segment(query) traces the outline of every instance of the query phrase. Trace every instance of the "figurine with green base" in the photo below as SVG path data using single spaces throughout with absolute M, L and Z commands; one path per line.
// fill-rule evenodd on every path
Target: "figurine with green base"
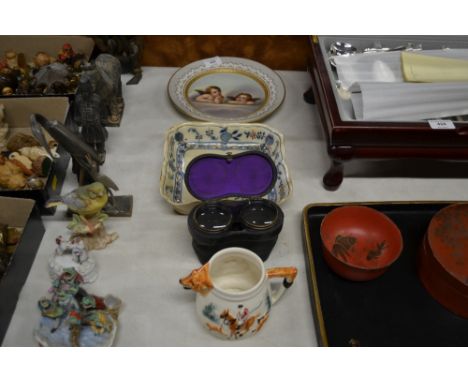
M 38 302 L 38 307 L 41 313 L 40 323 L 34 332 L 35 338 L 41 346 L 89 346 L 93 347 L 112 346 L 118 329 L 118 317 L 121 305 L 121 300 L 111 295 L 101 297 L 90 294 L 81 287 L 83 281 L 80 275 L 72 268 L 68 268 L 54 281 L 50 290 L 51 297 L 42 297 Z

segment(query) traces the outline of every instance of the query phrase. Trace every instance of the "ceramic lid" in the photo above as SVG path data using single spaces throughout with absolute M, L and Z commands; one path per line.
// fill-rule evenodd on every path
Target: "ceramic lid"
M 453 204 L 439 211 L 432 219 L 429 226 L 427 236 L 430 248 L 434 257 L 445 270 L 454 278 L 466 286 L 468 286 L 468 204 Z

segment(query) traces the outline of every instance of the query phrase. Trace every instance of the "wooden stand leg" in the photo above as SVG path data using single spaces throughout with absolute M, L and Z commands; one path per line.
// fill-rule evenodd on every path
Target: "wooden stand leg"
M 343 180 L 343 176 L 344 164 L 342 160 L 337 159 L 333 158 L 330 168 L 323 178 L 323 182 L 324 186 L 327 190 L 333 191 L 337 189 L 341 184 Z
M 304 101 L 307 103 L 311 104 L 315 104 L 315 100 L 312 88 L 309 88 L 303 95 Z

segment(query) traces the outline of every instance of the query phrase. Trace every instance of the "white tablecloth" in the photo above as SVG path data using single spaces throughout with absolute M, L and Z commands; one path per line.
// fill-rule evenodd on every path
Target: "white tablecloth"
M 178 280 L 200 265 L 192 247 L 185 216 L 177 215 L 159 194 L 159 177 L 161 168 L 164 133 L 170 127 L 188 119 L 175 110 L 167 96 L 166 85 L 176 68 L 144 68 L 142 81 L 136 86 L 124 86 L 125 110 L 120 128 L 109 128 L 108 153 L 102 172 L 111 177 L 120 187 L 119 194 L 134 194 L 133 216 L 129 218 L 113 218 L 107 223 L 108 230 L 119 232 L 120 238 L 104 250 L 92 252 L 99 264 L 99 275 L 96 282 L 86 287 L 88 291 L 101 295 L 110 293 L 123 299 L 119 331 L 115 345 L 120 346 L 313 346 L 317 344 L 307 282 L 301 231 L 302 210 L 309 203 L 328 202 L 391 200 L 463 200 L 467 197 L 468 181 L 462 177 L 467 174 L 467 166 L 459 163 L 440 165 L 433 162 L 395 161 L 388 163 L 352 163 L 348 168 L 342 185 L 336 192 L 328 192 L 322 186 L 321 180 L 329 165 L 324 138 L 316 107 L 305 103 L 301 95 L 309 88 L 311 81 L 307 72 L 279 71 L 286 85 L 286 100 L 279 110 L 263 122 L 283 132 L 285 136 L 286 160 L 294 185 L 293 195 L 282 207 L 285 214 L 284 226 L 277 243 L 266 263 L 267 267 L 295 265 L 299 272 L 295 283 L 279 303 L 272 308 L 271 317 L 261 332 L 253 337 L 237 341 L 223 341 L 212 336 L 198 322 L 195 313 L 195 293 L 181 289 Z M 56 235 L 67 233 L 65 211 L 63 207 L 52 217 L 44 217 L 46 231 L 32 268 L 20 296 L 17 307 L 2 346 L 34 346 L 33 330 L 40 318 L 36 300 L 46 294 L 50 284 L 47 268 L 48 257 L 54 251 Z M 75 179 L 69 171 L 64 188 L 64 192 L 76 187 Z M 420 173 L 429 177 L 416 178 Z M 127 81 L 131 76 L 124 76 L 123 81 Z

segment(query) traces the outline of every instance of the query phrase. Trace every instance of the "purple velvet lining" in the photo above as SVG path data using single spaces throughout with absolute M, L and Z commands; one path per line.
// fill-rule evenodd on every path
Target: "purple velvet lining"
M 198 199 L 203 200 L 232 196 L 240 196 L 247 197 L 264 195 L 270 190 L 276 180 L 276 172 L 272 167 L 272 163 L 263 155 L 255 153 L 251 153 L 238 156 L 233 156 L 229 161 L 226 157 L 212 156 L 208 156 L 196 159 L 190 164 L 185 178 L 187 187 L 191 194 Z

